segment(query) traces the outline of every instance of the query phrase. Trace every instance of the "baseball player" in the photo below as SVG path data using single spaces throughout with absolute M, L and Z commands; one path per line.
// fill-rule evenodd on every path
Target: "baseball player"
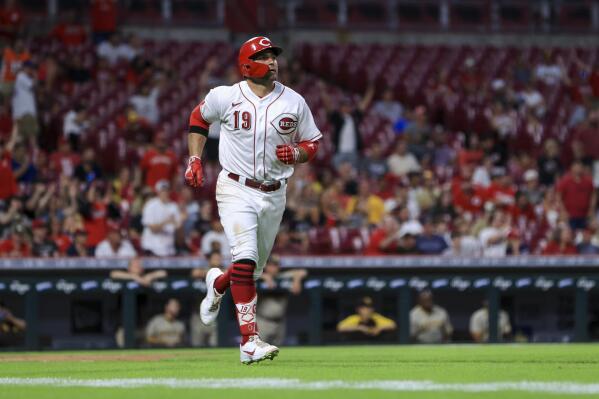
M 201 321 L 208 325 L 215 322 L 223 294 L 230 287 L 237 314 L 241 334 L 240 361 L 247 364 L 273 358 L 278 355 L 278 348 L 260 340 L 256 324 L 256 307 L 257 299 L 255 281 L 260 276 L 271 251 L 285 209 L 287 180 L 294 172 L 294 164 L 307 162 L 314 158 L 322 135 L 315 123 L 311 112 L 302 96 L 277 81 L 278 70 L 277 57 L 283 52 L 265 36 L 251 38 L 241 46 L 238 57 L 238 66 L 244 80 L 232 86 L 222 86 L 212 89 L 205 98 L 191 113 L 188 141 L 190 157 L 185 174 L 186 183 L 194 187 L 201 187 L 203 179 L 201 157 L 210 124 L 219 122 L 221 127 L 219 146 L 219 161 L 223 169 L 217 178 L 216 197 L 220 219 L 231 247 L 232 264 L 224 274 L 219 268 L 211 268 L 206 275 L 207 294 L 200 306 Z

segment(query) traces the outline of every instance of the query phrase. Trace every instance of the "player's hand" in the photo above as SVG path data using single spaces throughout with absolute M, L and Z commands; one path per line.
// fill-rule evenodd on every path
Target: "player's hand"
M 188 185 L 192 187 L 200 187 L 203 183 L 203 173 L 201 161 L 200 157 L 194 155 L 189 158 L 188 164 L 187 168 L 185 172 L 185 180 Z
M 288 165 L 292 165 L 298 162 L 300 155 L 300 151 L 298 147 L 294 145 L 286 144 L 277 145 L 276 154 L 278 159 L 283 163 Z

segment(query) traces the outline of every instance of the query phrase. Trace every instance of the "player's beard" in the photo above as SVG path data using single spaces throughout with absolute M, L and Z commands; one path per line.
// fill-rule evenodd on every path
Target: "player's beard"
M 276 72 L 273 72 L 269 71 L 264 77 L 260 78 L 250 78 L 251 81 L 255 84 L 267 87 L 269 87 L 274 84 L 274 83 L 277 79 L 277 75 Z

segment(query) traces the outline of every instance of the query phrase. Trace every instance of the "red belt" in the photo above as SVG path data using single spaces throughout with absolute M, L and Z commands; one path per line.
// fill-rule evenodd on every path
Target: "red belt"
M 265 192 L 272 192 L 278 190 L 281 186 L 281 182 L 277 180 L 277 181 L 268 182 L 255 180 L 247 178 L 244 178 L 232 172 L 228 173 L 228 177 L 235 181 L 240 182 L 244 179 L 243 185 Z

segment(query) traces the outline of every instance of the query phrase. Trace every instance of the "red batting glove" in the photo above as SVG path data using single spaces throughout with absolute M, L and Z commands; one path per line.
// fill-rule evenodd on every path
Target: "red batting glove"
M 188 185 L 194 187 L 200 187 L 203 183 L 203 172 L 202 167 L 201 160 L 199 156 L 191 156 L 188 161 L 188 165 L 185 172 L 185 180 Z
M 284 144 L 280 144 L 282 145 L 277 145 L 276 154 L 278 159 L 283 163 L 288 165 L 292 165 L 298 162 L 300 155 L 300 151 L 298 147 L 294 145 Z

